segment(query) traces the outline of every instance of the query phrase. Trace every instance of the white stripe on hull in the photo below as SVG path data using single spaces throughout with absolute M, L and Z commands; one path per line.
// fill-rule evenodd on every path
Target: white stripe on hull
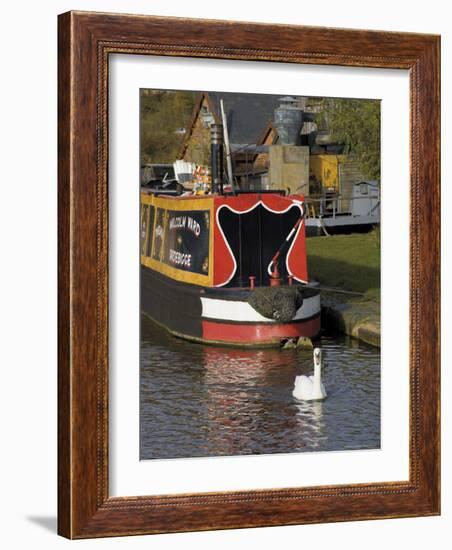
M 226 320 L 240 322 L 277 323 L 275 320 L 266 318 L 259 313 L 248 303 L 243 301 L 239 301 L 216 299 L 205 297 L 201 297 L 202 307 L 202 317 L 211 319 Z M 302 306 L 298 309 L 293 321 L 297 321 L 315 316 L 320 313 L 320 294 L 304 299 Z

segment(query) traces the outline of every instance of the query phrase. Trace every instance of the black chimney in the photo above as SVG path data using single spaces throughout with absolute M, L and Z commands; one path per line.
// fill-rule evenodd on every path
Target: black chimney
M 218 193 L 223 194 L 223 126 L 220 124 L 211 124 L 211 167 L 212 189 L 212 193 Z

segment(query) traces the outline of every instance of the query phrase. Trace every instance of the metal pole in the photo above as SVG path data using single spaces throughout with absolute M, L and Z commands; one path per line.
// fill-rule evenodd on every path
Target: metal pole
M 223 129 L 221 124 L 211 124 L 211 163 L 212 193 L 223 193 Z
M 221 98 L 220 103 L 221 113 L 223 126 L 224 138 L 226 153 L 227 168 L 228 178 L 230 184 L 233 189 L 234 185 L 233 178 L 232 162 L 230 146 L 226 116 L 225 113 L 223 100 Z

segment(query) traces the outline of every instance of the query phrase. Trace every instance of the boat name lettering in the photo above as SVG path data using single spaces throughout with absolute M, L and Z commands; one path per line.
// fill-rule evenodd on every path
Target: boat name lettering
M 170 230 L 179 229 L 183 229 L 187 228 L 189 230 L 197 237 L 199 237 L 201 230 L 200 224 L 194 219 L 190 216 L 178 216 L 170 219 L 169 224 Z
M 191 264 L 191 254 L 182 253 L 173 249 L 169 249 L 169 261 L 177 265 L 183 266 L 187 268 L 190 268 Z
M 172 229 L 185 228 L 186 226 L 186 216 L 177 216 L 179 217 L 174 217 L 170 219 L 170 223 L 169 223 L 171 231 Z
M 195 220 L 191 217 L 188 217 L 188 229 L 192 231 L 195 235 L 197 237 L 199 237 L 200 233 L 200 224 Z

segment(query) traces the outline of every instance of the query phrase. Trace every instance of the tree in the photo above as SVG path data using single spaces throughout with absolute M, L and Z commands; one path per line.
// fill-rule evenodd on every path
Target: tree
M 364 175 L 370 179 L 380 179 L 380 101 L 376 100 L 348 99 L 332 99 L 325 102 L 322 114 L 333 140 L 345 144 L 345 152 L 351 154 L 357 160 Z
M 140 111 L 141 118 L 140 125 L 140 137 L 141 163 L 171 163 L 176 160 L 184 135 L 176 132 L 181 128 L 185 128 L 189 122 L 196 97 L 196 92 L 183 92 L 156 90 L 142 90 L 141 94 Z

